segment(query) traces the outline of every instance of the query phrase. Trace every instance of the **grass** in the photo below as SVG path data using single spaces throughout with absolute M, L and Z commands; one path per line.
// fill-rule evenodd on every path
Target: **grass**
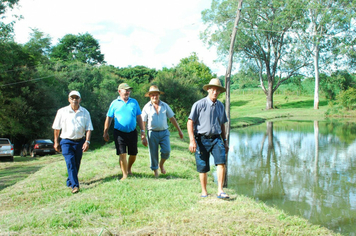
M 65 163 L 61 155 L 48 156 L 35 158 L 25 158 L 15 157 L 15 163 L 0 163 L 0 190 L 0 235 L 166 235 L 337 235 L 328 229 L 308 223 L 305 219 L 292 216 L 242 195 L 238 195 L 230 189 L 225 190 L 230 194 L 231 200 L 221 200 L 216 197 L 217 186 L 211 174 L 208 183 L 209 198 L 200 198 L 200 185 L 195 167 L 195 158 L 188 150 L 188 137 L 186 132 L 184 140 L 179 140 L 177 132 L 172 132 L 171 137 L 172 150 L 170 159 L 166 163 L 167 173 L 156 179 L 149 167 L 148 149 L 139 144 L 139 154 L 133 168 L 133 175 L 124 181 L 117 181 L 121 174 L 118 158 L 115 153 L 114 143 L 109 143 L 101 148 L 84 154 L 79 176 L 81 187 L 80 193 L 73 196 L 65 185 L 67 174 Z M 281 100 L 279 109 L 275 111 L 263 111 L 264 103 L 263 99 L 245 95 L 241 97 L 233 96 L 233 118 L 237 127 L 260 122 L 264 120 L 288 115 L 292 116 L 296 112 L 288 104 L 297 100 L 285 102 Z M 304 106 L 299 110 L 298 114 L 307 114 L 311 112 L 309 108 Z M 22 175 L 16 175 L 19 170 Z

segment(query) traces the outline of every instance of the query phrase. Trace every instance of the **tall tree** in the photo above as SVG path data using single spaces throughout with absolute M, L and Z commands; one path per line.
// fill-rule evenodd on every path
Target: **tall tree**
M 48 58 L 51 47 L 51 38 L 47 35 L 35 28 L 36 29 L 32 29 L 32 33 L 30 34 L 31 38 L 24 46 L 25 50 L 26 50 L 34 57 L 36 62 L 43 64 L 47 62 L 48 62 Z
M 189 84 L 195 84 L 196 86 L 202 90 L 202 88 L 204 84 L 208 84 L 210 80 L 214 77 L 216 77 L 216 75 L 212 73 L 211 69 L 202 62 L 199 59 L 198 55 L 194 52 L 189 56 L 181 59 L 180 62 L 175 68 L 178 71 L 181 76 L 185 78 L 185 82 Z
M 82 34 L 76 35 L 68 34 L 63 37 L 60 41 L 58 45 L 54 46 L 50 55 L 50 59 L 57 60 L 71 61 L 75 60 L 92 65 L 100 64 L 105 63 L 103 54 L 101 54 L 99 42 L 88 33 Z
M 303 6 L 303 2 L 299 0 L 288 0 L 284 1 L 274 0 L 270 1 L 254 0 L 245 0 L 241 12 L 241 17 L 236 37 L 237 42 L 234 48 L 235 56 L 237 62 L 251 64 L 259 69 L 259 73 L 260 85 L 266 95 L 266 109 L 273 109 L 273 94 L 281 84 L 299 71 L 303 67 L 307 65 L 307 61 L 294 55 L 297 50 L 294 43 L 296 38 L 289 31 L 303 16 L 300 10 Z M 216 45 L 221 59 L 224 60 L 229 50 L 231 29 L 234 23 L 236 12 L 238 2 L 233 0 L 212 0 L 211 9 L 203 10 L 202 15 L 203 22 L 208 25 L 206 29 L 201 35 L 202 39 L 210 45 Z
M 355 38 L 355 32 L 351 33 L 352 23 L 356 16 L 356 0 L 309 0 L 303 9 L 305 17 L 301 19 L 300 24 L 297 25 L 297 32 L 300 40 L 299 41 L 303 48 L 302 52 L 313 58 L 315 83 L 314 96 L 314 109 L 319 109 L 319 97 L 320 75 L 320 70 L 324 70 L 321 72 L 330 72 L 330 68 L 333 61 L 332 51 L 340 51 L 340 47 L 345 48 L 347 40 L 350 36 Z

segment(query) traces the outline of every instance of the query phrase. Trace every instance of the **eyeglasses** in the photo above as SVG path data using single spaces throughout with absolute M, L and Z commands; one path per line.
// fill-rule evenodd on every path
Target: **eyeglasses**
M 71 96 L 70 99 L 73 100 L 75 99 L 78 100 L 81 98 L 77 96 Z

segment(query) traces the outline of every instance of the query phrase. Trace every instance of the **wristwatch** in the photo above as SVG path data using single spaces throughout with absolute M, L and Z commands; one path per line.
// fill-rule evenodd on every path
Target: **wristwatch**
M 90 143 L 90 141 L 86 140 L 85 143 L 86 141 L 89 145 Z

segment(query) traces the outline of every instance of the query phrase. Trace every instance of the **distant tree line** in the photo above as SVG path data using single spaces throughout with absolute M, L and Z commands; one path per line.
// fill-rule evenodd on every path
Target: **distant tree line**
M 53 138 L 52 122 L 58 109 L 69 104 L 67 98 L 69 90 L 79 90 L 82 96 L 82 105 L 90 111 L 94 127 L 93 137 L 94 143 L 103 143 L 102 135 L 103 125 L 108 107 L 112 100 L 118 96 L 117 87 L 121 82 L 126 82 L 134 88 L 131 96 L 137 99 L 142 108 L 149 99 L 143 96 L 148 90 L 150 85 L 155 84 L 166 93 L 160 97 L 171 106 L 182 129 L 186 126 L 187 119 L 192 103 L 205 96 L 206 92 L 202 90 L 202 86 L 217 76 L 200 60 L 195 52 L 190 55 L 171 68 L 153 69 L 142 66 L 131 66 L 123 68 L 115 67 L 106 63 L 98 42 L 93 36 L 88 33 L 75 35 L 69 34 L 64 36 L 56 45 L 52 46 L 51 38 L 38 30 L 33 29 L 28 42 L 22 45 L 14 42 L 13 26 L 14 22 L 5 25 L 1 20 L 6 9 L 18 4 L 18 0 L 3 0 L 0 5 L 0 137 L 9 137 L 14 144 L 18 153 L 21 145 L 35 138 Z M 270 84 L 279 81 L 273 89 L 279 89 L 290 93 L 307 94 L 314 94 L 315 77 L 303 75 L 291 69 L 287 80 L 282 76 L 277 76 L 283 65 L 284 72 L 298 65 L 300 58 L 296 61 L 289 57 L 294 54 L 287 52 L 284 57 L 288 56 L 289 64 L 283 64 L 280 60 L 275 62 L 275 71 L 265 72 L 263 62 L 268 64 L 267 57 L 263 60 L 261 55 L 259 67 L 253 63 L 253 57 L 245 57 L 239 72 L 233 75 L 231 79 L 231 87 L 234 91 L 238 89 L 269 88 Z M 355 100 L 355 75 L 343 70 L 330 74 L 320 73 L 320 83 L 322 95 L 341 107 L 354 110 Z M 233 2 L 213 0 L 212 10 L 220 4 L 219 11 L 203 11 L 203 19 L 208 23 L 225 25 L 230 23 L 230 17 L 237 9 L 229 8 L 229 4 L 235 6 Z M 204 40 L 214 39 L 211 44 L 220 43 L 219 52 L 222 57 L 228 41 L 228 27 L 223 26 L 224 32 L 216 32 L 212 34 L 205 32 Z M 246 53 L 260 50 L 253 45 L 259 36 L 255 34 L 253 40 L 242 34 L 238 37 L 247 44 L 237 46 L 236 51 L 244 49 Z M 222 22 L 214 22 L 219 14 L 223 14 Z M 267 4 L 262 10 L 266 10 L 274 7 Z M 242 53 L 236 58 L 243 58 Z

